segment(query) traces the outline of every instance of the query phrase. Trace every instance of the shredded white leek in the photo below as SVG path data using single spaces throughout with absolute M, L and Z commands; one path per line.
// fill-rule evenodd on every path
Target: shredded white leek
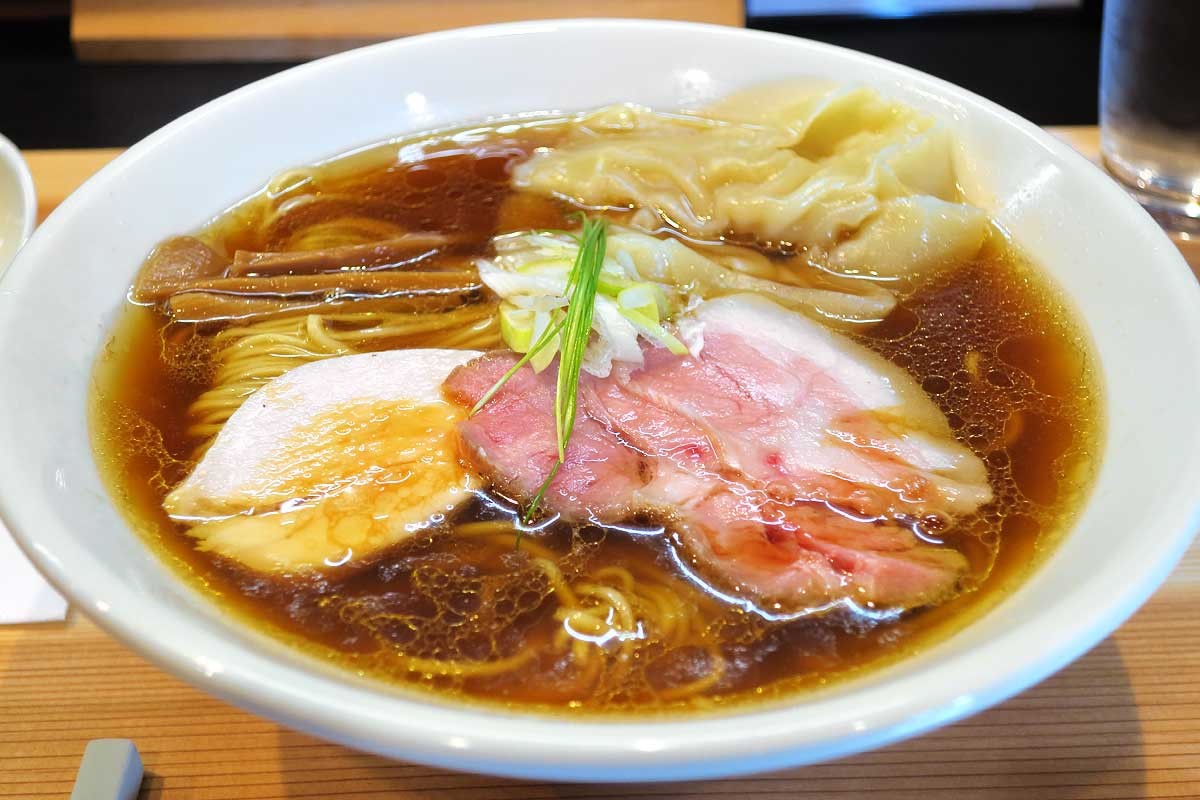
M 476 261 L 482 281 L 501 298 L 500 313 L 502 339 L 513 352 L 526 353 L 548 327 L 563 318 L 572 272 L 576 265 L 582 242 L 569 234 L 539 232 L 504 235 L 495 239 L 496 257 Z M 607 377 L 615 361 L 641 365 L 643 361 L 640 339 L 682 355 L 687 352 L 680 340 L 664 324 L 679 307 L 679 292 L 676 287 L 643 279 L 630 260 L 607 252 L 595 280 L 594 312 L 590 320 L 592 336 L 584 350 L 581 370 L 598 377 Z M 528 362 L 539 372 L 551 363 L 561 347 L 561 333 Z

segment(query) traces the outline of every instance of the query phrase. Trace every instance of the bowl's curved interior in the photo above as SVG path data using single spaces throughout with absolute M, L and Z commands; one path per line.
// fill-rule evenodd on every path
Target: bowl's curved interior
M 0 286 L 0 509 L 30 555 L 75 602 L 128 644 L 196 685 L 287 723 L 364 749 L 443 765 L 515 775 L 601 780 L 694 777 L 790 765 L 847 753 L 924 730 L 995 702 L 1062 666 L 1119 624 L 1160 582 L 1186 546 L 1196 521 L 1200 439 L 1193 412 L 1200 404 L 1200 323 L 1195 313 L 1199 292 L 1179 255 L 1145 215 L 1097 170 L 1036 128 L 963 90 L 887 62 L 802 40 L 714 27 L 664 23 L 588 21 L 520 24 L 437 34 L 366 49 L 289 71 L 202 108 L 147 139 L 94 178 L 59 209 L 27 245 Z M 865 83 L 949 120 L 960 139 L 965 187 L 1065 289 L 1090 326 L 1107 384 L 1108 450 L 1090 501 L 1072 533 L 1036 575 L 985 618 L 922 655 L 794 707 L 683 721 L 590 723 L 509 715 L 386 693 L 335 675 L 226 620 L 151 555 L 108 501 L 92 459 L 85 416 L 91 369 L 140 260 L 161 237 L 191 228 L 258 188 L 275 172 L 392 136 L 506 113 L 581 108 L 628 100 L 667 108 L 699 104 L 755 82 L 799 75 Z
M 4 271 L 33 231 L 36 220 L 37 208 L 33 179 L 25 162 L 16 146 L 6 138 L 0 135 L 0 274 Z

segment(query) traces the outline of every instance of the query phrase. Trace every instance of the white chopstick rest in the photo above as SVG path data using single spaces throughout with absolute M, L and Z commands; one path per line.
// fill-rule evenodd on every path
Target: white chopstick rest
M 86 747 L 70 800 L 134 800 L 138 795 L 143 775 L 142 761 L 133 742 L 126 739 L 97 739 L 89 742 Z

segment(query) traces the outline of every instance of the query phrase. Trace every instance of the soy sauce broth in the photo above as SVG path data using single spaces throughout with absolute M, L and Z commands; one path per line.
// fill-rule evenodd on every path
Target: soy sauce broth
M 985 461 L 997 499 L 946 532 L 946 545 L 966 553 L 973 569 L 964 593 L 939 606 L 880 621 L 840 614 L 777 623 L 714 598 L 680 574 L 662 538 L 637 535 L 648 520 L 632 520 L 628 530 L 557 525 L 529 538 L 523 551 L 460 533 L 489 521 L 506 521 L 503 498 L 481 496 L 446 529 L 418 535 L 354 570 L 330 568 L 319 575 L 263 576 L 195 547 L 195 542 L 161 510 L 163 497 L 191 468 L 196 441 L 187 434 L 187 408 L 213 377 L 203 346 L 180 352 L 167 321 L 150 308 L 128 307 L 97 370 L 92 425 L 97 458 L 115 499 L 139 533 L 192 585 L 247 623 L 347 672 L 394 687 L 429 691 L 444 699 L 571 714 L 639 714 L 721 709 L 788 699 L 884 665 L 937 642 L 985 612 L 1023 580 L 1069 527 L 1089 485 L 1099 452 L 1102 420 L 1097 383 L 1085 335 L 1051 284 L 996 231 L 974 262 L 915 288 L 886 320 L 858 339 L 914 375 L 947 416 L 956 436 Z M 561 202 L 512 193 L 506 182 L 510 165 L 559 136 L 554 123 L 471 131 L 426 143 L 392 142 L 316 168 L 286 174 L 199 234 L 218 251 L 299 249 L 312 229 L 333 216 L 361 219 L 362 236 L 384 238 L 392 229 L 452 233 L 461 242 L 449 259 L 484 252 L 497 232 L 567 226 L 572 208 Z M 557 602 L 543 574 L 531 567 L 531 550 L 552 560 L 565 577 L 583 580 L 608 568 L 625 569 L 638 580 L 668 588 L 687 621 L 671 638 L 650 634 L 630 648 L 598 648 L 601 678 L 590 684 L 550 646 L 563 625 L 553 617 Z M 412 666 L 438 657 L 487 663 L 528 652 L 535 654 L 518 669 L 493 675 L 455 675 Z M 718 645 L 724 668 L 718 680 L 703 685 L 709 662 L 699 632 Z M 299 193 L 309 198 L 298 213 L 279 216 L 270 211 Z M 440 347 L 437 335 L 409 346 Z

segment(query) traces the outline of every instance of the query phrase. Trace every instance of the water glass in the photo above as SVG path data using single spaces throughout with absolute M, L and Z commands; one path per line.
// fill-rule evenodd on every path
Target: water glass
M 1104 14 L 1100 101 L 1101 149 L 1106 167 L 1167 230 L 1186 236 L 1200 236 L 1200 64 L 1195 57 L 1200 48 L 1200 0 L 1107 0 Z

